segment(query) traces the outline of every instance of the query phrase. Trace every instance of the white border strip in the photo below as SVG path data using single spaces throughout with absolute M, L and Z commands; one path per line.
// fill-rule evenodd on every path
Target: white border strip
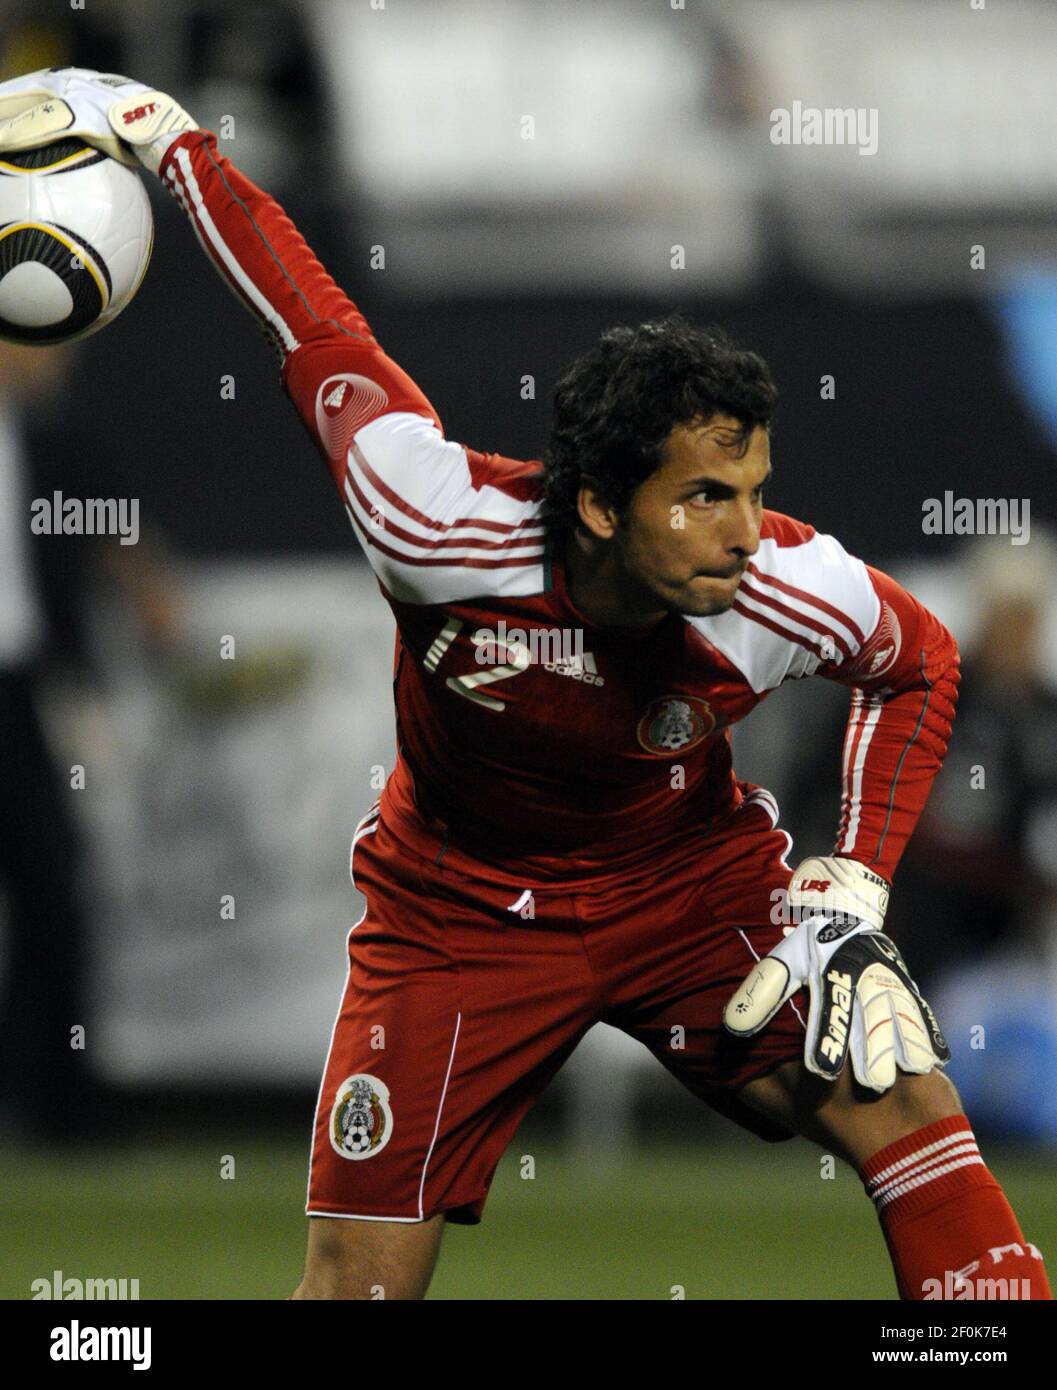
M 220 260 L 265 320 L 278 332 L 287 351 L 294 352 L 300 345 L 289 326 L 275 307 L 269 303 L 243 269 L 221 236 L 204 202 L 186 147 L 179 147 L 174 158 L 179 163 L 200 224 Z
M 883 697 L 878 694 L 866 696 L 864 703 L 868 707 L 865 717 L 861 719 L 862 729 L 856 751 L 854 765 L 851 769 L 850 810 L 848 826 L 837 852 L 849 853 L 855 846 L 861 816 L 863 771 L 871 740 L 884 705 Z M 845 778 L 845 794 L 848 795 L 847 772 Z

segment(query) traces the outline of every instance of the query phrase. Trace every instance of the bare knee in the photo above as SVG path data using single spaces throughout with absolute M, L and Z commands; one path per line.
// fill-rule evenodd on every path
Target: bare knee
M 305 1274 L 291 1299 L 406 1300 L 424 1299 L 436 1261 L 445 1220 L 442 1214 L 420 1224 L 317 1217 L 310 1218 Z
M 893 1087 L 880 1095 L 863 1089 L 851 1082 L 814 1116 L 819 1132 L 819 1143 L 824 1140 L 857 1169 L 881 1149 L 931 1124 L 961 1113 L 962 1105 L 955 1088 L 942 1071 L 935 1069 L 924 1076 L 898 1073 Z
M 812 1075 L 801 1062 L 791 1062 L 767 1076 L 749 1084 L 739 1094 L 746 1104 L 859 1167 L 878 1150 L 927 1125 L 961 1113 L 963 1108 L 955 1087 L 939 1068 L 923 1076 L 899 1072 L 891 1088 L 879 1095 L 855 1082 L 849 1065 L 833 1083 Z

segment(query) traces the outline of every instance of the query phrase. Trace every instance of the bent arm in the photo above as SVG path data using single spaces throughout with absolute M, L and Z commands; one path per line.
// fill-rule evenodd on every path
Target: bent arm
M 841 813 L 834 855 L 856 859 L 890 881 L 924 807 L 936 775 L 946 755 L 955 712 L 960 675 L 959 654 L 954 637 L 938 619 L 890 576 L 868 565 L 864 567 L 879 604 L 878 621 L 849 665 L 820 668 L 820 673 L 854 689 L 843 746 Z

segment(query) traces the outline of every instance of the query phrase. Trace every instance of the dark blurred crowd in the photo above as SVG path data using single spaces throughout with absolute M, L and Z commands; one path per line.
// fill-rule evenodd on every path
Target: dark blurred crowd
M 34 350 L 0 342 L 0 773 L 0 1135 L 64 1143 L 106 1134 L 112 1117 L 96 1064 L 98 1011 L 93 991 L 92 866 L 88 860 L 75 770 L 61 765 L 47 713 L 56 689 L 87 695 L 97 677 L 85 617 L 94 596 L 109 587 L 124 594 L 136 638 L 157 647 L 175 639 L 178 583 L 166 564 L 165 518 L 148 520 L 146 542 L 126 550 L 114 538 L 31 534 L 30 500 L 63 492 L 66 496 L 143 497 L 165 460 L 100 446 L 90 407 L 99 400 L 143 401 L 154 418 L 159 405 L 144 382 L 128 379 L 127 364 L 157 357 L 159 314 L 148 310 L 110 330 L 130 334 L 131 349 L 111 357 L 111 377 L 90 370 L 101 359 L 81 346 Z M 39 68 L 70 64 L 137 75 L 181 91 L 206 125 L 231 108 L 238 112 L 242 159 L 281 196 L 299 203 L 298 218 L 310 225 L 319 218 L 310 190 L 326 187 L 313 173 L 324 156 L 322 96 L 313 49 L 297 5 L 268 0 L 234 0 L 222 7 L 188 2 L 156 7 L 146 28 L 135 7 L 97 0 L 73 16 L 67 7 L 8 0 L 0 17 L 0 80 Z M 184 301 L 193 324 L 195 293 L 207 317 L 217 289 L 204 275 Z M 157 260 L 142 297 L 152 306 L 167 273 Z M 180 213 L 162 197 L 155 201 L 155 216 L 179 222 Z M 289 187 L 296 171 L 302 196 Z

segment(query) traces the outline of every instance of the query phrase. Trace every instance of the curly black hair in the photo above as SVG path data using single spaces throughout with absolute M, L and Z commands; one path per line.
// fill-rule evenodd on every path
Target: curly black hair
M 598 344 L 573 362 L 555 385 L 553 430 L 544 456 L 545 521 L 552 539 L 567 536 L 578 524 L 577 497 L 584 477 L 593 478 L 608 501 L 622 514 L 636 488 L 660 466 L 665 443 L 673 427 L 720 414 L 735 418 L 741 426 L 736 443 L 743 451 L 755 426 L 770 426 L 778 394 L 765 361 L 756 353 L 738 348 L 720 327 L 697 328 L 678 313 L 636 326 L 613 326 L 604 332 Z

